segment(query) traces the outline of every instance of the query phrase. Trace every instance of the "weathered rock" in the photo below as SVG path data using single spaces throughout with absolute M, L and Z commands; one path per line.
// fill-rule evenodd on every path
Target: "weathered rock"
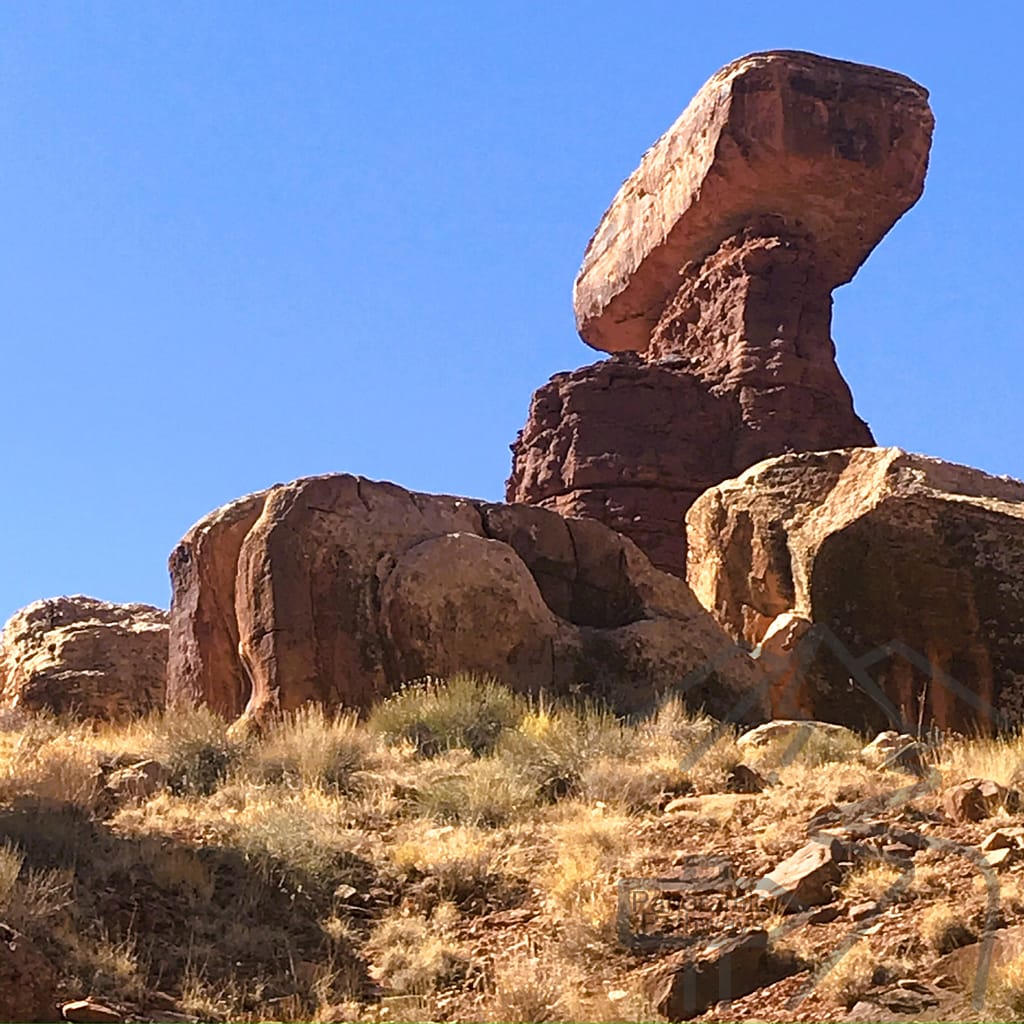
M 831 290 L 851 278 L 872 248 L 922 193 L 933 123 L 925 90 L 900 74 L 801 53 L 782 51 L 744 57 L 715 74 L 621 188 L 587 248 L 574 291 L 577 325 L 588 344 L 618 355 L 609 361 L 555 377 L 535 394 L 526 425 L 515 442 L 507 498 L 601 519 L 632 538 L 660 568 L 682 574 L 686 550 L 678 519 L 699 492 L 771 455 L 874 443 L 837 367 L 831 335 Z
M 52 1021 L 56 1013 L 56 974 L 50 962 L 29 939 L 4 924 L 0 924 L 0 1020 L 14 1022 Z
M 97 1001 L 90 999 L 82 999 L 68 1002 L 62 1005 L 61 1011 L 64 1019 L 74 1024 L 119 1024 L 124 1018 L 121 1013 Z
M 976 822 L 992 816 L 1015 802 L 1015 794 L 992 780 L 970 779 L 946 790 L 943 794 L 943 808 L 948 816 L 955 822 Z
M 849 280 L 878 241 L 922 193 L 933 123 L 925 89 L 900 74 L 799 52 L 778 51 L 748 55 L 724 67 L 701 89 L 669 131 L 646 152 L 637 170 L 625 181 L 590 241 L 574 291 L 578 328 L 587 342 L 606 351 L 643 350 L 668 301 L 679 291 L 679 269 L 708 257 L 720 244 L 750 224 L 752 212 L 771 214 L 812 239 L 817 272 L 831 288 Z
M 905 733 L 921 724 L 958 731 L 1024 722 L 1024 483 L 887 447 L 783 455 L 759 464 L 703 494 L 688 512 L 689 582 L 700 600 L 736 639 L 756 646 L 779 615 L 792 614 L 813 623 L 797 644 L 788 702 L 804 715 L 841 722 L 863 731 L 893 728 Z
M 788 913 L 831 902 L 833 898 L 833 888 L 842 878 L 840 866 L 844 845 L 837 839 L 822 836 L 819 840 L 810 842 L 784 861 L 777 865 L 775 869 L 756 884 L 755 891 L 764 897 L 776 900 L 784 911 Z
M 104 783 L 107 790 L 118 800 L 140 800 L 147 799 L 168 783 L 171 776 L 170 768 L 155 760 L 147 759 L 134 764 L 112 770 L 106 777 Z
M 829 722 L 806 720 L 773 719 L 749 730 L 738 737 L 737 744 L 741 750 L 762 748 L 772 746 L 780 749 L 791 749 L 795 755 L 807 742 L 851 744 L 857 739 L 849 729 Z
M 989 852 L 1003 849 L 1024 850 L 1024 828 L 1016 826 L 996 830 L 988 835 L 979 845 L 979 849 L 983 852 Z
M 594 521 L 567 519 L 540 508 L 488 504 L 455 497 L 420 494 L 348 475 L 333 475 L 279 485 L 210 514 L 188 533 L 170 558 L 173 591 L 168 689 L 169 702 L 204 702 L 232 717 L 247 709 L 247 721 L 311 701 L 365 708 L 410 678 L 467 670 L 492 675 L 519 690 L 565 692 L 577 686 L 624 709 L 640 709 L 671 688 L 685 688 L 688 701 L 727 717 L 757 721 L 765 707 L 758 667 L 726 639 L 679 578 L 657 571 L 631 542 Z
M 736 999 L 757 989 L 771 980 L 768 959 L 768 935 L 764 930 L 751 930 L 738 936 L 716 940 L 695 952 L 688 950 L 671 955 L 659 963 L 644 976 L 643 985 L 646 996 L 659 1014 L 671 1021 L 687 1020 L 699 1015 L 716 1003 Z
M 164 702 L 168 648 L 168 617 L 166 611 L 143 604 L 114 604 L 79 595 L 38 601 L 16 612 L 6 623 L 0 642 L 0 705 L 32 711 L 46 709 L 56 712 L 72 712 L 84 718 L 121 719 L 159 708 Z
M 633 540 L 659 568 L 681 575 L 685 572 L 685 535 L 681 527 L 687 508 L 705 489 L 735 473 L 730 440 L 740 432 L 740 413 L 735 403 L 716 397 L 684 367 L 646 363 L 634 355 L 624 355 L 555 376 L 534 394 L 526 423 L 513 446 L 513 467 L 505 492 L 509 501 L 539 505 L 565 515 L 597 519 Z
M 922 776 L 925 772 L 922 747 L 912 736 L 891 730 L 887 730 L 880 733 L 860 751 L 862 760 L 873 767 L 882 768 L 897 768 Z

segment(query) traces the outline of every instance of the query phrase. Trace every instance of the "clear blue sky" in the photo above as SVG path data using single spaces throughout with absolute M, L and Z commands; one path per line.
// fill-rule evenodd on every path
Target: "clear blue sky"
M 771 48 L 804 49 L 903 71 L 930 88 L 937 124 L 926 194 L 836 298 L 834 331 L 841 366 L 879 441 L 1024 478 L 1020 394 L 1024 375 L 1022 253 L 1022 17 L 1017 4 L 708 2 L 416 3 L 6 0 L 0 6 L 0 424 L 3 446 L 0 516 L 0 619 L 33 599 L 67 593 L 168 604 L 166 556 L 194 520 L 236 496 L 303 475 L 348 470 L 415 488 L 499 499 L 532 391 L 554 373 L 598 358 L 574 334 L 570 288 L 589 235 L 623 179 L 711 73 L 740 54 Z

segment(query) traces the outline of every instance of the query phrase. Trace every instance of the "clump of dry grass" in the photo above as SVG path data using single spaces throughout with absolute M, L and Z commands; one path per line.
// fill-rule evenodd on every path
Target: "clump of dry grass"
M 43 713 L 38 716 L 21 719 L 11 728 L 0 734 L 0 804 L 21 797 L 28 796 L 57 804 L 73 805 L 87 811 L 94 811 L 102 788 L 102 778 L 99 766 L 101 758 L 90 729 L 84 725 Z
M 418 814 L 433 818 L 436 822 L 499 827 L 526 816 L 536 804 L 536 791 L 531 782 L 511 771 L 505 761 L 492 756 L 474 758 L 464 752 L 454 751 L 424 765 L 412 780 L 411 802 Z
M 305 790 L 297 794 L 270 789 L 255 796 L 231 820 L 223 840 L 245 853 L 261 870 L 270 881 L 280 879 L 300 886 L 319 885 L 361 884 L 374 875 L 373 864 L 381 858 L 379 840 L 360 830 L 349 828 L 343 803 L 317 790 Z
M 239 770 L 240 776 L 257 784 L 268 783 L 297 788 L 306 786 L 344 792 L 350 791 L 359 772 L 369 770 L 378 758 L 376 738 L 359 724 L 355 712 L 344 712 L 330 717 L 320 706 L 311 705 L 282 717 L 270 725 L 264 737 L 245 751 Z
M 874 985 L 879 965 L 877 956 L 863 939 L 841 954 L 839 958 L 827 966 L 827 972 L 821 975 L 815 986 L 817 992 L 831 1002 L 849 1008 Z
M 912 872 L 885 862 L 875 861 L 858 865 L 851 870 L 842 881 L 839 890 L 843 897 L 853 902 L 894 902 L 911 882 Z
M 936 745 L 930 758 L 941 773 L 944 786 L 955 785 L 970 778 L 990 779 L 1002 785 L 1021 785 L 1024 781 L 1022 770 L 1024 766 L 1024 733 L 997 737 L 966 737 L 949 735 Z
M 449 903 L 436 908 L 430 917 L 418 914 L 389 913 L 377 923 L 363 948 L 369 960 L 371 976 L 391 993 L 398 995 L 426 995 L 463 977 L 467 968 L 467 957 L 452 933 L 459 914 Z
M 935 953 L 942 955 L 950 952 L 954 949 L 974 941 L 976 937 L 966 925 L 961 912 L 947 904 L 935 904 L 922 911 L 919 920 L 919 933 L 926 946 Z
M 992 968 L 989 976 L 986 994 L 986 1009 L 997 1015 L 995 1019 L 1020 1020 L 1024 1015 L 1024 953 L 1004 963 L 996 965 Z
M 561 960 L 555 965 L 550 954 L 539 956 L 535 950 L 521 949 L 500 959 L 494 966 L 486 1016 L 488 1020 L 498 1022 L 520 1022 L 524 1024 L 533 1024 L 570 1018 L 570 998 L 574 988 L 582 988 L 584 981 L 578 965 Z
M 552 857 L 539 876 L 549 911 L 561 927 L 564 947 L 577 952 L 601 950 L 616 941 L 617 882 L 619 878 L 639 875 L 651 849 L 637 834 L 635 818 L 614 810 L 572 802 L 559 807 L 548 834 Z
M 492 831 L 475 826 L 434 826 L 432 821 L 414 821 L 400 828 L 388 848 L 388 853 L 397 872 L 412 873 L 436 879 L 439 899 L 458 904 L 487 885 L 499 871 L 504 858 L 500 838 Z
M 16 884 L 24 861 L 24 853 L 10 842 L 4 842 L 0 847 L 0 914 L 6 910 L 14 893 Z

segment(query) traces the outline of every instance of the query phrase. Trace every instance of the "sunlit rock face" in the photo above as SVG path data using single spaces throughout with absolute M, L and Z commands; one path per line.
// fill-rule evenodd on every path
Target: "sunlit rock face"
M 874 444 L 869 428 L 854 410 L 852 396 L 836 365 L 831 332 L 832 289 L 850 280 L 871 250 L 922 193 L 933 125 L 925 90 L 901 74 L 802 53 L 782 51 L 744 57 L 714 75 L 621 187 L 590 241 L 573 292 L 581 338 L 596 349 L 635 356 L 557 376 L 535 394 L 526 425 L 515 442 L 506 498 L 594 516 L 631 536 L 661 568 L 684 574 L 686 544 L 680 516 L 699 492 L 764 458 L 782 453 Z

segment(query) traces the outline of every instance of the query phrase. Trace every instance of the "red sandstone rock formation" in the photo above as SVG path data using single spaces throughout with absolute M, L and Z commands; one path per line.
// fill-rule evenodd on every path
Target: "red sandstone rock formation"
M 784 455 L 759 464 L 701 495 L 688 512 L 689 582 L 699 600 L 734 637 L 750 645 L 761 644 L 779 683 L 771 693 L 773 712 L 820 718 L 871 732 L 887 726 L 916 734 L 920 723 L 963 732 L 1024 724 L 1024 484 L 889 447 Z
M 365 708 L 409 679 L 466 670 L 493 675 L 521 691 L 567 692 L 576 687 L 628 711 L 648 706 L 660 693 L 685 685 L 689 702 L 720 715 L 760 721 L 766 709 L 758 666 L 734 647 L 681 580 L 658 571 L 632 543 L 595 521 L 564 519 L 550 511 L 411 492 L 345 474 L 304 479 L 244 498 L 215 512 L 192 528 L 171 556 L 172 598 L 168 702 L 206 703 L 225 715 L 256 717 L 312 702 Z
M 16 612 L 7 622 L 0 637 L 0 707 L 73 712 L 83 717 L 115 720 L 143 714 L 163 705 L 168 647 L 167 611 L 143 604 L 114 604 L 79 595 L 38 601 Z
M 922 193 L 933 122 L 924 89 L 899 74 L 806 54 L 780 51 L 743 58 L 715 74 L 622 186 L 588 246 L 574 292 L 577 322 L 584 341 L 607 352 L 640 354 L 557 376 L 535 395 L 526 426 L 515 443 L 507 498 L 599 518 L 634 539 L 659 567 L 682 574 L 686 563 L 680 515 L 703 489 L 773 454 L 873 444 L 837 366 L 830 333 L 832 289 L 849 280 L 882 236 Z

